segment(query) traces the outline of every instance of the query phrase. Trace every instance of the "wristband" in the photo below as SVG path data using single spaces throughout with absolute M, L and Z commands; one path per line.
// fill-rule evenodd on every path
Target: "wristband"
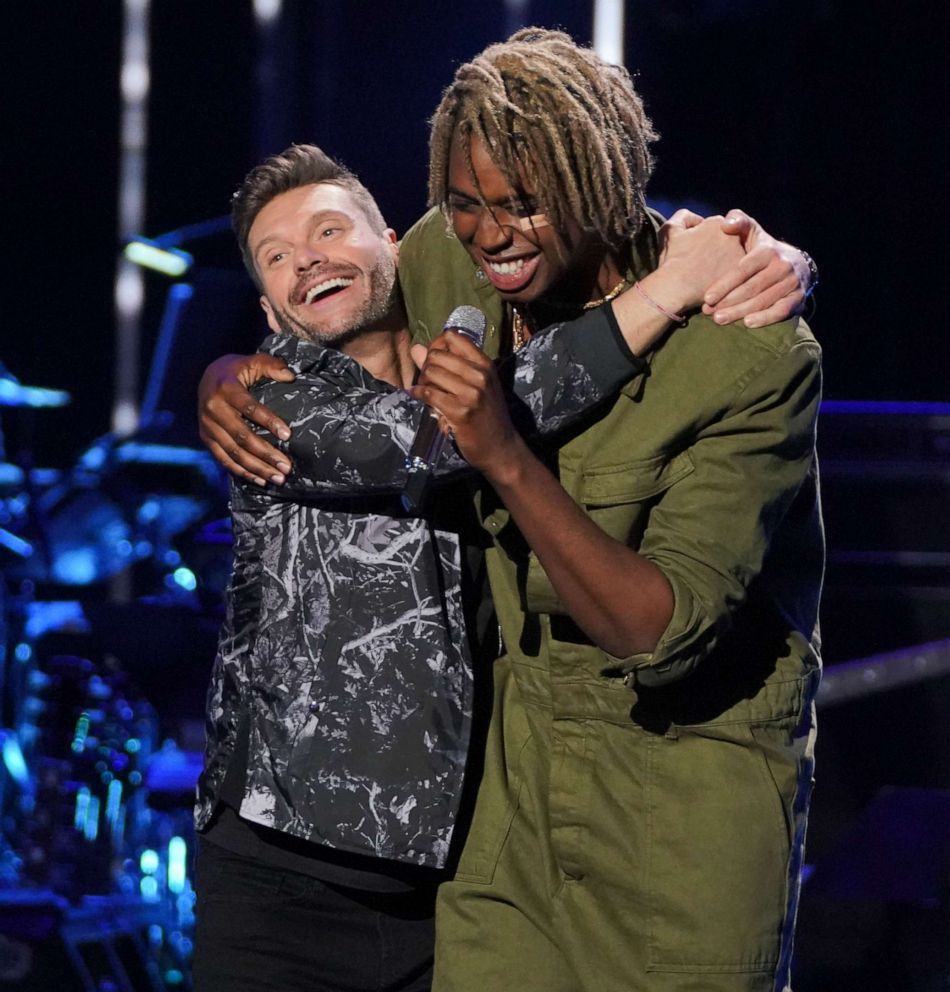
M 647 303 L 673 323 L 681 328 L 687 326 L 688 322 L 687 318 L 668 309 L 654 299 L 643 289 L 638 281 L 634 283 L 634 288 L 637 292 Z
M 805 297 L 809 298 L 817 286 L 819 281 L 819 273 L 817 265 L 813 258 L 807 252 L 802 249 L 797 249 L 805 261 L 808 269 L 809 277 L 809 284 L 805 290 Z

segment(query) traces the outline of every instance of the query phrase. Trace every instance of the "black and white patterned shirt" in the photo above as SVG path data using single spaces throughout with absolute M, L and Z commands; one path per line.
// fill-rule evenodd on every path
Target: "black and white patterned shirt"
M 405 514 L 399 505 L 407 452 L 425 409 L 405 392 L 375 378 L 347 355 L 288 335 L 270 335 L 259 350 L 284 358 L 297 377 L 293 383 L 261 382 L 252 392 L 291 426 L 292 440 L 281 444 L 295 464 L 285 486 L 260 488 L 237 479 L 231 482 L 234 564 L 208 699 L 206 763 L 198 786 L 197 827 L 208 825 L 240 733 L 247 735 L 247 769 L 239 813 L 244 819 L 340 850 L 436 867 L 445 865 L 462 787 L 472 709 L 472 659 L 463 604 L 462 557 L 465 526 L 472 526 L 471 502 L 436 496 L 425 518 Z M 536 335 L 508 364 L 516 420 L 544 433 L 556 431 L 613 393 L 641 367 L 605 316 L 597 310 Z M 464 473 L 465 462 L 447 449 L 441 473 Z

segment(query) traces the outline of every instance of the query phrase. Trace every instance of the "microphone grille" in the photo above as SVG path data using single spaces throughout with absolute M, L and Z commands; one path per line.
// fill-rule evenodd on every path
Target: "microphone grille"
M 450 314 L 444 324 L 444 329 L 453 330 L 466 336 L 478 347 L 482 347 L 486 326 L 486 317 L 478 308 L 467 305 L 463 305 L 455 308 Z

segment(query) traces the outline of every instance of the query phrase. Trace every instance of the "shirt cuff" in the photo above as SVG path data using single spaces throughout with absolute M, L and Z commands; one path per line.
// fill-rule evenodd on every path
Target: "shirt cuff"
M 677 583 L 672 582 L 674 597 L 673 614 L 654 651 L 636 654 L 621 658 L 610 656 L 615 667 L 625 673 L 624 682 L 631 687 L 654 688 L 678 681 L 691 673 L 707 652 L 709 637 L 713 632 L 712 626 L 689 590 L 678 588 Z
M 633 352 L 624 339 L 612 309 L 609 303 L 586 312 L 578 318 L 562 326 L 561 333 L 565 334 L 571 354 L 605 392 L 619 388 L 636 375 L 649 373 L 649 364 Z

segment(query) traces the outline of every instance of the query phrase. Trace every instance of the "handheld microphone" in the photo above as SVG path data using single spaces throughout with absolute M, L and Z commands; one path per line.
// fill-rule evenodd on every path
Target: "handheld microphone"
M 439 418 L 432 410 L 426 410 L 414 438 L 405 462 L 407 477 L 401 497 L 402 506 L 408 512 L 418 512 L 424 504 L 429 483 L 434 469 L 439 463 L 445 444 L 446 436 L 439 428 Z M 483 313 L 475 307 L 464 305 L 453 309 L 443 326 L 443 331 L 452 331 L 464 335 L 478 347 L 482 348 L 487 320 Z

